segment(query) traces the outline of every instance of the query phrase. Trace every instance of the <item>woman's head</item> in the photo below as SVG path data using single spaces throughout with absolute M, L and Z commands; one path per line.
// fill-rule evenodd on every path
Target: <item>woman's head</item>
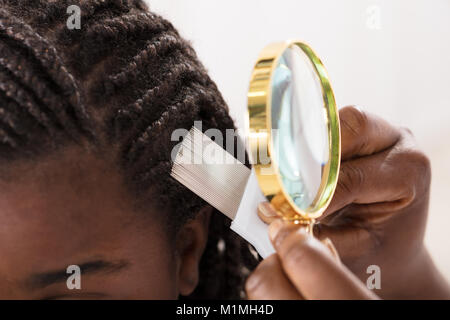
M 219 213 L 213 213 L 205 203 L 170 177 L 172 148 L 178 142 L 171 142 L 171 133 L 178 128 L 190 128 L 196 120 L 201 120 L 204 129 L 217 128 L 224 131 L 234 126 L 224 101 L 190 46 L 166 20 L 149 12 L 141 0 L 101 0 L 79 1 L 81 12 L 81 29 L 68 30 L 66 9 L 75 1 L 0 0 L 0 256 L 0 298 L 37 298 L 83 294 L 87 297 L 146 298 L 174 298 L 179 293 L 193 297 L 214 298 L 239 298 L 245 261 L 249 269 L 255 264 L 246 245 L 227 229 L 229 224 Z M 67 290 L 65 268 L 71 264 L 80 265 L 82 273 L 82 290 L 75 292 Z

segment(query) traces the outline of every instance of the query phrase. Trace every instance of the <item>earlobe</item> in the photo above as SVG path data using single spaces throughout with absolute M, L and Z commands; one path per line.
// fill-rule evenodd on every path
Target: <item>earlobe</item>
M 195 218 L 187 222 L 178 233 L 176 245 L 178 264 L 178 270 L 177 274 L 178 278 L 178 288 L 179 294 L 186 296 L 192 293 L 196 287 L 199 281 L 199 264 L 207 243 L 210 217 L 213 207 L 207 206 L 200 211 L 195 217 Z

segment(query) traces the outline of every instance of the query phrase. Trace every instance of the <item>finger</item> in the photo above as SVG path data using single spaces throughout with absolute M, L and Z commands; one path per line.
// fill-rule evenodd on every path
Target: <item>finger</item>
M 274 254 L 261 262 L 255 270 L 249 277 L 246 282 L 245 288 L 248 299 L 257 300 L 297 300 L 302 299 L 302 296 L 286 276 L 281 266 L 278 255 Z
M 269 226 L 269 233 L 280 260 L 283 269 L 288 278 L 302 295 L 305 299 L 376 299 L 377 297 L 370 291 L 342 264 L 336 261 L 327 248 L 320 241 L 309 235 L 303 228 L 296 226 L 295 230 L 285 222 L 277 219 Z
M 320 239 L 324 239 L 328 238 L 333 240 L 332 241 L 336 251 L 341 253 L 339 260 L 342 258 L 346 263 L 358 261 L 361 257 L 361 252 L 365 252 L 369 250 L 376 250 L 377 242 L 374 240 L 373 235 L 369 229 L 346 224 L 330 225 L 319 223 L 314 226 L 314 236 Z
M 321 218 L 322 219 L 348 205 L 352 203 L 361 204 L 376 204 L 379 206 L 389 207 L 391 213 L 406 206 L 414 199 L 416 191 L 416 186 L 419 172 L 416 167 L 415 161 L 412 161 L 411 152 L 403 152 L 400 147 L 386 150 L 369 157 L 364 157 L 343 162 L 341 166 L 336 189 L 329 206 Z
M 330 238 L 327 237 L 319 241 L 326 247 L 327 247 L 330 252 L 337 262 L 341 262 L 340 259 L 338 252 L 336 249 L 336 248 Z
M 394 145 L 400 139 L 400 130 L 381 118 L 372 114 L 363 111 L 359 108 L 350 106 L 341 109 L 339 113 L 341 128 L 341 156 L 343 161 L 361 156 L 371 155 L 386 149 Z
M 277 212 L 272 205 L 268 202 L 261 202 L 258 206 L 258 215 L 265 223 L 269 224 L 275 219 L 280 217 L 277 213 Z

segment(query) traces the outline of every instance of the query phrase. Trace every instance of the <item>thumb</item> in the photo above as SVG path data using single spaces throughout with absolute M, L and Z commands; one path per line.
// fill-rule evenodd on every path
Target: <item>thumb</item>
M 370 299 L 377 299 L 378 297 L 364 286 L 364 284 L 341 263 L 336 258 L 324 244 L 309 234 L 299 225 L 284 221 L 280 219 L 276 219 L 271 224 L 269 228 L 269 235 L 280 259 L 284 271 L 293 284 L 302 295 L 307 299 L 347 299 L 351 300 Z

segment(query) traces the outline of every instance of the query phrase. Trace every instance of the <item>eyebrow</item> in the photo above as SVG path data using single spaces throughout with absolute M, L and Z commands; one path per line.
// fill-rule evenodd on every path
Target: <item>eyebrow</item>
M 124 260 L 115 261 L 95 260 L 96 261 L 91 261 L 78 265 L 81 271 L 81 276 L 86 275 L 100 273 L 105 274 L 116 273 L 121 271 L 129 267 L 130 263 Z M 26 280 L 26 284 L 27 288 L 35 290 L 38 289 L 42 289 L 46 287 L 56 283 L 65 282 L 70 275 L 66 271 L 66 269 L 62 269 L 60 270 L 33 274 Z

